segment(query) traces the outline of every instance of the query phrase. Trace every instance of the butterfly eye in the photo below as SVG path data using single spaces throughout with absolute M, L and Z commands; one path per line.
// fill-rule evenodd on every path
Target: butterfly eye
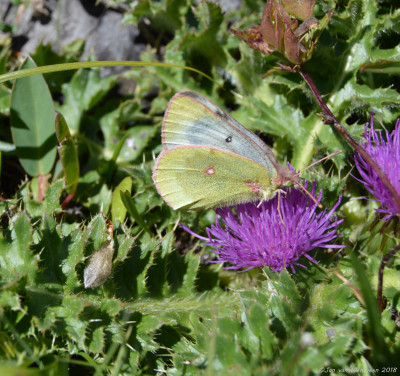
M 232 136 L 231 135 L 227 137 L 225 141 L 229 143 L 230 142 L 232 142 Z

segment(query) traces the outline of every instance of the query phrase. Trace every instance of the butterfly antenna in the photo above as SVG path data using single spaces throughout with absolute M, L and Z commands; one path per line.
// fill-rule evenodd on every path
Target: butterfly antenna
M 305 169 L 297 173 L 295 176 L 298 176 L 303 172 L 309 169 L 315 165 L 325 160 L 341 153 L 342 153 L 342 150 L 340 150 L 330 154 L 306 167 Z
M 293 182 L 299 186 L 313 201 L 320 209 L 323 208 L 323 205 L 319 202 L 317 200 L 304 186 L 300 183 L 298 179 L 294 179 Z

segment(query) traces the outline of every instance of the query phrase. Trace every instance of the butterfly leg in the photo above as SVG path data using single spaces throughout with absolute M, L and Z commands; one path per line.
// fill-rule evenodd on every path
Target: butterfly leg
M 278 191 L 278 206 L 277 208 L 279 216 L 284 227 L 286 228 L 280 209 L 281 197 L 281 193 L 285 195 L 287 194 L 286 192 L 280 189 Z

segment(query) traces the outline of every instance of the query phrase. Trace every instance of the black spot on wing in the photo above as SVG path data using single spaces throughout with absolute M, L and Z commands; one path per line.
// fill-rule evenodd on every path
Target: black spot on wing
M 232 142 L 233 137 L 231 136 L 233 135 L 229 135 L 225 140 L 227 143 Z

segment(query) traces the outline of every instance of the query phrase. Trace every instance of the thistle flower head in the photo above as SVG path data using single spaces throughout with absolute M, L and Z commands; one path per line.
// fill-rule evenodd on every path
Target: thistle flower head
M 227 207 L 218 209 L 215 223 L 207 231 L 208 238 L 201 237 L 185 228 L 189 232 L 193 235 L 204 240 L 204 244 L 213 247 L 212 251 L 218 255 L 218 260 L 211 262 L 220 263 L 231 263 L 224 269 L 248 270 L 255 267 L 269 267 L 274 271 L 281 271 L 289 266 L 294 273 L 294 266 L 306 267 L 298 262 L 302 255 L 312 262 L 317 262 L 307 253 L 317 247 L 326 248 L 341 248 L 345 246 L 330 244 L 339 235 L 336 231 L 338 226 L 342 221 L 335 218 L 333 213 L 340 203 L 341 197 L 330 211 L 325 210 L 317 214 L 316 212 L 317 206 L 299 190 L 292 188 L 285 188 L 286 194 L 281 197 L 276 196 L 271 200 L 264 202 L 259 206 L 253 203 L 241 204 L 232 209 Z M 314 182 L 312 193 L 313 195 L 316 187 Z
M 360 143 L 376 162 L 385 174 L 397 192 L 400 192 L 400 118 L 397 122 L 393 133 L 378 131 L 374 129 L 372 113 L 370 124 L 366 124 L 364 137 L 367 142 Z M 399 210 L 392 196 L 375 171 L 361 156 L 359 153 L 355 152 L 355 164 L 362 179 L 356 179 L 363 183 L 367 190 L 380 202 L 381 207 L 375 211 L 386 214 L 384 219 L 388 219 L 393 216 L 398 215 Z

